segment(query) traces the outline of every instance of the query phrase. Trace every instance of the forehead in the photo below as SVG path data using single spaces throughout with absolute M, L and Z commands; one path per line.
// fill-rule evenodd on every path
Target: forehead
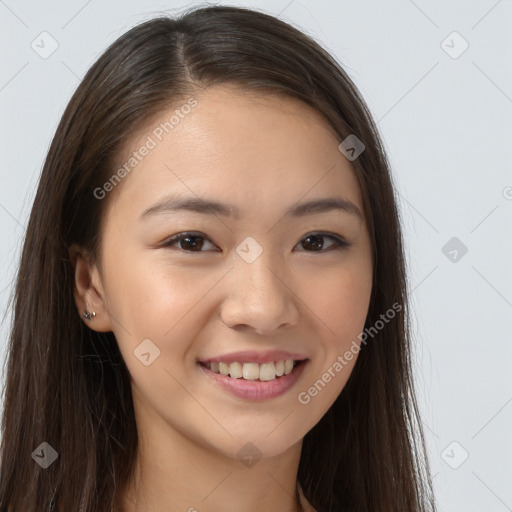
M 353 202 L 363 211 L 358 181 L 350 163 L 338 150 L 339 140 L 333 129 L 321 115 L 308 105 L 297 100 L 266 93 L 249 92 L 236 87 L 223 84 L 194 95 L 162 111 L 134 135 L 124 146 L 118 156 L 116 169 L 123 165 L 130 170 L 110 194 L 118 206 L 141 212 L 157 200 L 170 193 L 182 196 L 206 197 L 237 205 L 241 217 L 262 213 L 262 208 L 278 209 L 279 205 L 288 206 L 303 199 L 337 195 Z M 131 159 L 133 166 L 126 165 Z

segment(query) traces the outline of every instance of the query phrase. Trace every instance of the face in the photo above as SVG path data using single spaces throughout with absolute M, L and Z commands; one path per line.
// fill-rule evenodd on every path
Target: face
M 119 156 L 117 170 L 137 152 L 130 171 L 116 184 L 104 187 L 106 208 L 102 226 L 100 259 L 90 270 L 97 292 L 82 309 L 95 309 L 97 316 L 89 326 L 100 331 L 113 331 L 130 373 L 139 431 L 150 429 L 149 418 L 158 418 L 159 425 L 217 453 L 234 458 L 245 443 L 252 443 L 263 456 L 274 456 L 297 444 L 324 415 L 342 390 L 355 364 L 369 304 L 372 282 L 372 254 L 360 189 L 351 164 L 338 149 L 340 141 L 317 112 L 297 101 L 264 94 L 253 95 L 231 86 L 219 86 L 193 96 L 196 103 L 186 101 L 163 113 L 128 142 Z M 337 207 L 309 206 L 307 202 L 337 200 Z M 172 128 L 165 124 L 178 109 Z M 352 359 L 343 357 L 352 348 Z M 222 205 L 206 207 L 209 201 Z

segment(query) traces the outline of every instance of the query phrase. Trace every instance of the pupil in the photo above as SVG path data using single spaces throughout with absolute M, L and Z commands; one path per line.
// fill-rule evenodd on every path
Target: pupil
M 202 243 L 201 242 L 189 243 L 190 240 L 201 240 L 200 237 L 194 236 L 188 236 L 182 239 L 182 243 L 184 243 L 189 246 L 190 246 L 194 249 L 199 248 L 197 249 L 201 249 L 202 245 Z
M 318 241 L 322 239 L 322 236 L 318 235 L 311 235 L 305 238 L 306 241 L 308 240 L 315 239 L 317 240 L 317 243 L 310 244 L 308 243 L 302 245 L 310 245 L 310 247 L 321 249 L 323 245 L 323 242 Z
M 322 240 L 323 236 L 319 235 L 310 235 L 305 238 L 305 243 L 303 243 L 303 247 L 311 249 L 315 249 L 321 250 L 323 246 Z M 182 247 L 184 243 L 189 249 L 198 250 L 202 249 L 202 241 L 201 237 L 188 235 L 181 240 Z M 316 242 L 311 243 L 310 240 L 314 240 Z M 193 240 L 197 240 L 194 243 Z

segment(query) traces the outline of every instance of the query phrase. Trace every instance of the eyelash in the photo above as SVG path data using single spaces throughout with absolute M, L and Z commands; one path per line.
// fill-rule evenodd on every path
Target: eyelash
M 310 236 L 325 238 L 330 238 L 334 241 L 334 245 L 326 249 L 318 251 L 310 251 L 304 250 L 299 252 L 304 252 L 317 253 L 321 254 L 333 250 L 341 250 L 349 248 L 352 245 L 340 237 L 331 233 L 321 232 L 311 232 L 304 236 L 300 241 L 304 240 Z M 189 237 L 196 238 L 202 238 L 211 242 L 203 233 L 197 232 L 182 232 L 167 239 L 161 246 L 171 248 L 178 242 L 180 242 Z M 193 251 L 182 249 L 182 251 L 191 253 L 198 252 L 206 252 L 201 250 L 197 251 Z

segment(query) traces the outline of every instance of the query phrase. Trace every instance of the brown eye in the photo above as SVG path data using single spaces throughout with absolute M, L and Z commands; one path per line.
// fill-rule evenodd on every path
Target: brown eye
M 299 244 L 305 249 L 305 252 L 314 252 L 323 253 L 332 250 L 347 248 L 350 244 L 337 235 L 326 233 L 312 233 L 304 237 Z M 186 252 L 205 252 L 203 249 L 206 242 L 215 247 L 211 241 L 206 236 L 201 233 L 184 232 L 173 236 L 166 241 L 162 246 L 167 247 L 176 248 Z M 332 242 L 326 249 L 324 239 L 330 239 Z
M 304 237 L 300 243 L 301 246 L 305 248 L 307 252 L 325 252 L 329 250 L 341 248 L 345 248 L 351 246 L 346 241 L 335 235 L 324 233 L 312 233 Z M 333 240 L 333 244 L 326 249 L 324 248 L 324 244 L 323 239 L 327 238 Z
M 165 247 L 174 247 L 177 243 L 181 246 L 177 248 L 187 252 L 205 252 L 202 249 L 204 245 L 204 241 L 207 240 L 211 243 L 205 235 L 193 233 L 188 233 L 184 232 L 174 236 L 167 240 L 163 245 Z

